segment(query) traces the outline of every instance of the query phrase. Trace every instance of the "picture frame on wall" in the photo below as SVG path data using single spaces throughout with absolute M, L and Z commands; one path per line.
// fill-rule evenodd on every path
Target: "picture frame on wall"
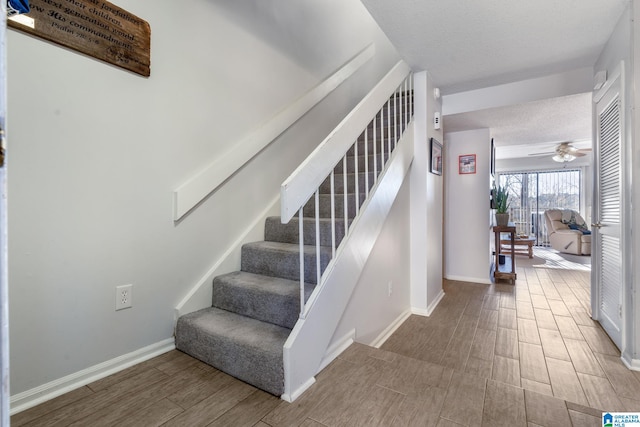
M 476 154 L 468 154 L 466 155 L 459 155 L 459 174 L 476 174 Z
M 430 172 L 437 175 L 442 175 L 443 165 L 443 153 L 442 144 L 434 138 L 431 138 L 431 153 L 430 160 L 431 164 L 430 168 Z

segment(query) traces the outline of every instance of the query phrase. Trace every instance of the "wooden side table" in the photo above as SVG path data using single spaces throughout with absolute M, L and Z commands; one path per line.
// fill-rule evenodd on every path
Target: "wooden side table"
M 495 238 L 495 260 L 494 277 L 496 280 L 501 279 L 511 280 L 515 284 L 516 277 L 515 266 L 515 236 L 516 230 L 515 226 L 494 226 L 493 230 Z M 505 259 L 504 265 L 499 263 L 499 257 L 501 254 L 501 233 L 509 233 L 510 255 L 504 255 Z
M 533 246 L 536 239 L 532 237 L 516 237 L 513 243 L 514 247 L 514 254 L 519 255 L 528 255 L 529 258 L 533 258 Z M 500 253 L 510 250 L 511 240 L 500 240 Z

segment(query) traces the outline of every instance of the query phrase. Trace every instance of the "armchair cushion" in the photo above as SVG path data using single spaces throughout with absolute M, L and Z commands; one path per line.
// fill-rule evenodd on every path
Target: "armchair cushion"
M 575 230 L 581 231 L 583 234 L 590 235 L 591 233 L 592 232 L 585 227 L 586 226 L 576 224 L 574 223 L 569 223 L 568 225 L 570 229 Z
M 552 248 L 562 252 L 580 255 L 590 255 L 591 243 L 591 238 L 590 233 L 583 218 L 576 212 L 571 210 L 551 209 L 544 212 L 546 226 L 549 239 Z

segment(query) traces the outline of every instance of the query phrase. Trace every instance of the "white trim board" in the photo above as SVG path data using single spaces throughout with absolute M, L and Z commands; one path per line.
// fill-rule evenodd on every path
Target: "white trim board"
M 442 299 L 444 298 L 445 294 L 444 290 L 441 290 L 434 300 L 429 304 L 426 310 L 424 309 L 412 307 L 411 312 L 413 314 L 428 317 L 432 314 L 435 309 Z
M 486 284 L 491 285 L 492 283 L 490 279 L 484 278 L 480 278 L 461 276 L 453 276 L 449 275 L 444 277 L 446 278 L 445 279 L 454 281 L 469 282 L 469 283 Z
M 215 160 L 178 187 L 173 193 L 174 205 L 174 221 L 178 220 L 200 203 L 203 199 L 217 188 L 311 109 L 351 76 L 373 57 L 375 53 L 375 45 L 371 43 L 346 63 L 340 69 L 278 113 L 269 121 L 241 141 L 232 144 L 233 149 Z
M 393 333 L 403 324 L 405 320 L 409 318 L 412 313 L 412 309 L 408 309 L 403 312 L 384 330 L 371 342 L 370 346 L 377 348 L 380 348 Z
M 626 367 L 631 370 L 636 371 L 640 371 L 640 359 L 627 359 L 624 354 L 621 356 L 621 360 Z
M 71 391 L 145 361 L 175 349 L 175 340 L 170 338 L 93 366 L 18 394 L 11 396 L 11 415 L 18 413 Z
M 318 372 L 319 373 L 352 344 L 355 342 L 356 332 L 355 328 L 347 333 L 342 337 L 335 342 L 327 351 L 319 367 Z

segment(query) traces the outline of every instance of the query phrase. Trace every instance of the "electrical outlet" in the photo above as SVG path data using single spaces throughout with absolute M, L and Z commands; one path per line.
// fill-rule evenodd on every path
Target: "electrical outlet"
M 132 307 L 132 283 L 127 285 L 116 286 L 115 307 L 116 311 Z
M 392 295 L 393 287 L 392 281 L 389 281 L 388 284 L 388 296 L 390 297 Z

